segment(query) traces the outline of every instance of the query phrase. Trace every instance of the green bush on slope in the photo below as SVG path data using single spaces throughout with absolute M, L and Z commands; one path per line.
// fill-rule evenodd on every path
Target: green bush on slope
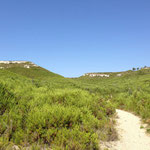
M 86 89 L 89 91 L 95 92 L 100 95 L 107 100 L 109 100 L 118 107 L 118 108 L 127 110 L 132 111 L 137 114 L 141 116 L 146 122 L 150 124 L 150 75 L 150 69 L 143 69 L 138 71 L 132 72 L 133 71 L 125 72 L 127 73 L 122 72 L 123 75 L 120 77 L 111 77 L 106 79 L 104 78 L 87 78 L 82 77 L 82 78 L 75 79 L 82 88 L 82 89 Z
M 0 149 L 7 143 L 11 143 L 19 145 L 23 147 L 28 147 L 35 143 L 39 143 L 39 145 L 46 145 L 54 149 L 77 149 L 81 150 L 88 149 L 98 149 L 98 139 L 102 139 L 107 138 L 107 135 L 110 134 L 110 126 L 106 126 L 109 122 L 109 118 L 114 112 L 114 107 L 108 102 L 101 98 L 96 94 L 92 94 L 85 90 L 82 90 L 76 82 L 70 80 L 64 79 L 47 80 L 46 82 L 36 80 L 39 86 L 29 79 L 7 71 L 2 71 L 0 74 L 1 94 L 0 92 L 1 102 L 1 108 L 5 108 L 5 112 L 1 113 L 0 124 Z M 4 92 L 2 92 L 2 88 Z

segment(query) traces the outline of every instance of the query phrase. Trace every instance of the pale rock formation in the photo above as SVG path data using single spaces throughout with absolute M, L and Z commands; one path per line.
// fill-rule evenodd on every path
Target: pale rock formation
M 118 77 L 122 76 L 122 74 L 117 74 L 117 78 Z

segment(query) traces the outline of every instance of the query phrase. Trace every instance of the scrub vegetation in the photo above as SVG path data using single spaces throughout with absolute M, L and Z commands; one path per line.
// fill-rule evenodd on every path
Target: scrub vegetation
M 116 108 L 118 108 L 126 110 L 131 111 L 142 117 L 147 123 L 150 123 L 150 68 L 144 69 L 145 68 L 135 71 L 130 71 L 122 72 L 122 76 L 120 77 L 119 77 L 112 75 L 112 77 L 108 78 L 101 78 L 97 77 L 93 78 L 85 77 L 80 77 L 80 78 L 76 80 L 82 84 L 84 88 L 85 89 L 91 92 L 95 92 L 99 94 L 104 98 L 114 104 Z
M 128 110 L 133 111 L 139 115 L 148 122 L 150 118 L 150 69 L 144 69 L 136 71 L 129 71 L 124 73 L 121 77 L 111 76 L 107 78 L 96 77 L 92 78 L 88 77 L 83 77 L 71 79 L 65 78 L 39 67 L 24 68 L 21 66 L 15 66 L 5 69 L 0 69 L 0 149 L 11 149 L 14 145 L 21 149 L 39 149 L 68 150 L 98 150 L 100 141 L 113 140 L 117 137 L 113 125 L 114 123 L 111 118 L 114 115 L 116 107 Z
M 45 78 L 45 72 L 39 68 L 35 70 L 39 69 L 39 73 L 35 74 L 30 79 L 26 72 L 34 72 L 35 68 L 29 68 L 31 69 L 14 67 L 8 69 L 1 69 L 0 72 L 0 141 L 0 149 L 12 149 L 13 145 L 17 145 L 21 149 L 40 149 L 43 147 L 59 150 L 65 149 L 71 150 L 76 149 L 80 150 L 89 149 L 98 149 L 99 140 L 108 140 L 112 133 L 113 128 L 110 123 L 111 123 L 109 117 L 112 116 L 115 110 L 112 104 L 93 92 L 93 93 L 81 88 L 75 80 L 65 78 L 57 75 L 52 77 L 53 76 L 48 76 Z M 44 76 L 44 78 L 39 79 L 39 75 Z

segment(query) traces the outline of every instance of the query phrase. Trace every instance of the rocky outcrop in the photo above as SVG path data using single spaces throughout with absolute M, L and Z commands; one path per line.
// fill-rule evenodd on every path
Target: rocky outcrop
M 84 76 L 95 77 L 105 77 L 109 78 L 111 76 L 107 74 L 94 73 L 87 73 L 85 74 L 84 75 Z
M 0 64 L 15 64 L 28 63 L 28 61 L 0 61 Z
M 39 67 L 37 65 L 31 62 L 27 61 L 0 61 L 0 69 L 10 68 L 16 66 L 27 68 L 30 69 L 28 68 L 35 67 Z
M 117 74 L 117 77 L 121 77 L 123 75 L 121 74 Z

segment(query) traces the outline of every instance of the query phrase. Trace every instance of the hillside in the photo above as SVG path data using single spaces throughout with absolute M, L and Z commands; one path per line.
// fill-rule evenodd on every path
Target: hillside
M 143 67 L 143 68 L 136 70 L 131 70 L 119 72 L 100 72 L 86 73 L 81 76 L 82 77 L 86 78 L 88 77 L 92 77 L 96 78 L 94 77 L 104 78 L 119 77 L 123 76 L 127 76 L 141 74 L 150 74 L 150 67 Z
M 26 63 L 16 64 L 17 63 L 7 64 L 9 68 L 5 68 L 7 66 L 2 63 L 3 67 L 0 71 L 0 150 L 12 149 L 16 149 L 41 150 L 42 148 L 49 149 L 58 150 L 62 149 L 66 150 L 70 149 L 81 150 L 99 149 L 99 140 L 109 139 L 112 134 L 111 130 L 114 127 L 107 124 L 111 123 L 109 117 L 113 115 L 115 111 L 113 106 L 110 102 L 106 102 L 103 98 L 99 99 L 99 95 L 92 94 L 85 90 L 80 87 L 77 82 L 71 79 L 67 79 L 60 76 L 51 77 L 49 71 L 46 75 L 42 73 L 42 75 L 38 76 L 32 72 L 30 75 L 26 75 L 26 72 L 35 69 L 38 74 L 42 72 L 40 67 L 35 66 L 28 68 L 22 67 L 30 63 Z M 31 74 L 35 79 L 34 80 L 31 78 Z
M 0 69 L 7 70 L 21 75 L 24 76 L 34 79 L 45 79 L 53 77 L 63 77 L 59 75 L 49 71 L 31 62 L 27 61 L 0 61 Z
M 7 149 L 15 149 L 12 147 L 16 147 L 19 149 L 40 150 L 43 148 L 57 150 L 96 150 L 100 149 L 99 143 L 106 141 L 117 140 L 117 134 L 115 128 L 115 122 L 112 118 L 115 113 L 115 108 L 123 109 L 134 112 L 142 118 L 144 122 L 150 125 L 149 118 L 150 120 L 150 69 L 143 69 L 136 71 L 119 72 L 122 76 L 115 76 L 119 73 L 109 73 L 110 77 L 91 77 L 87 75 L 82 77 L 69 79 L 48 71 L 30 62 L 0 62 L 1 67 L 0 72 L 0 149 L 4 150 Z M 148 126 L 146 131 L 150 132 L 150 127 Z M 107 74 L 105 73 L 97 73 L 100 74 Z
M 122 76 L 118 77 L 119 76 L 111 76 L 108 78 L 96 77 L 92 77 L 86 76 L 75 79 L 82 87 L 82 89 L 85 89 L 91 92 L 95 92 L 99 94 L 106 99 L 112 102 L 116 105 L 117 108 L 120 108 L 126 110 L 132 111 L 137 114 L 141 116 L 146 122 L 149 122 L 150 116 L 150 100 L 149 102 L 150 96 L 150 70 L 148 67 L 147 69 L 143 69 L 136 71 L 132 71 L 122 72 Z

